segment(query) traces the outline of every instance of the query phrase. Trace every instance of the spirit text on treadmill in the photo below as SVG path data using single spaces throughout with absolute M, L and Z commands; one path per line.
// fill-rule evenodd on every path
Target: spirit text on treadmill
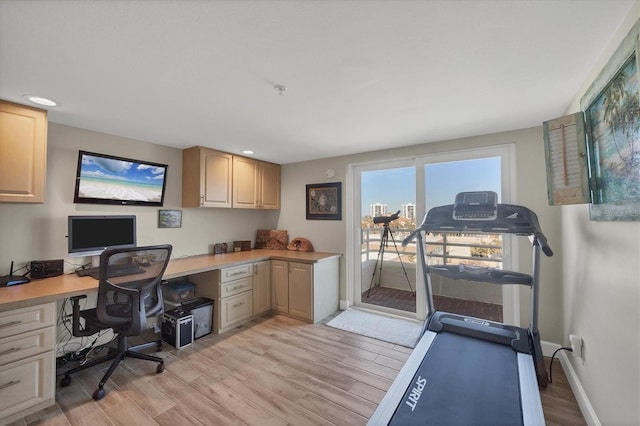
M 421 396 L 423 390 L 426 384 L 426 378 L 423 378 L 419 375 L 416 381 L 415 385 L 412 389 L 411 392 L 406 401 L 406 404 L 410 406 L 413 412 Z

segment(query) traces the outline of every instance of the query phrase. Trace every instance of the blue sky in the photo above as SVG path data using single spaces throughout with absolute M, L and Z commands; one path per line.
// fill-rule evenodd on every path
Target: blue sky
M 96 156 L 84 155 L 82 163 L 82 176 L 106 179 L 115 180 L 121 180 L 129 182 L 138 182 L 146 184 L 162 185 L 164 177 L 164 168 L 140 163 L 113 159 Z
M 465 191 L 476 191 L 487 190 L 496 191 L 500 196 L 500 157 L 482 159 L 432 164 L 426 166 L 425 178 L 426 182 L 426 200 L 428 208 L 440 205 L 453 204 L 456 194 Z M 415 170 L 411 167 L 368 172 L 362 174 L 362 214 L 368 216 L 370 204 L 377 203 L 387 204 L 387 212 L 392 213 L 400 209 L 402 204 L 409 203 L 416 204 L 415 195 L 416 190 L 415 179 Z

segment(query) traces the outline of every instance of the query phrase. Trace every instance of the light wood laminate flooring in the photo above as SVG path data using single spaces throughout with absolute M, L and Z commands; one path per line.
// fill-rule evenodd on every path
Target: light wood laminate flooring
M 282 316 L 267 315 L 222 335 L 210 335 L 197 340 L 189 347 L 177 350 L 167 345 L 160 355 L 166 359 L 166 370 L 156 375 L 156 364 L 128 358 L 118 367 L 105 387 L 107 393 L 104 399 L 95 402 L 91 397 L 107 363 L 75 374 L 69 387 L 56 389 L 56 405 L 12 423 L 19 425 L 217 425 L 365 425 L 409 355 L 410 349 L 328 327 L 323 324 L 312 325 Z M 547 424 L 585 424 L 558 361 L 554 362 L 553 383 L 541 393 Z

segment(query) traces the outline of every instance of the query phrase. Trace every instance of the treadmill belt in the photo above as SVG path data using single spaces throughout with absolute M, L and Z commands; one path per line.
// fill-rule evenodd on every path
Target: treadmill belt
M 437 335 L 413 378 L 389 424 L 406 426 L 407 425 L 523 424 L 518 375 L 517 354 L 511 347 L 470 337 L 444 332 Z

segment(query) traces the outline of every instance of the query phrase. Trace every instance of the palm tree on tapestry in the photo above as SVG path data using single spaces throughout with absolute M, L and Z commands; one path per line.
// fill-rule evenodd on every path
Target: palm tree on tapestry
M 638 166 L 638 148 L 633 137 L 637 137 L 640 126 L 638 122 L 638 117 L 640 117 L 640 98 L 637 94 L 629 92 L 627 87 L 628 81 L 627 74 L 622 70 L 611 83 L 607 91 L 603 100 L 602 105 L 604 112 L 604 120 L 608 125 L 611 131 L 611 135 L 618 154 L 623 163 L 623 172 L 627 172 L 632 170 Z M 622 141 L 617 140 L 618 131 L 621 131 L 624 137 Z M 623 153 L 627 147 L 629 151 L 623 155 Z
M 625 162 L 619 143 L 616 136 L 616 131 L 620 126 L 621 111 L 622 101 L 625 96 L 625 90 L 627 77 L 624 72 L 621 72 L 610 84 L 603 100 L 603 112 L 604 114 L 603 121 L 607 123 L 610 129 L 614 144 L 615 144 L 616 150 L 621 160 Z
M 605 186 L 609 186 L 609 195 L 613 201 L 623 199 L 640 199 L 640 188 L 637 183 L 637 176 L 640 171 L 640 98 L 637 89 L 632 90 L 633 86 L 637 87 L 637 82 L 633 80 L 637 72 L 634 56 L 611 82 L 603 95 L 602 104 L 603 124 L 609 128 L 611 140 L 621 161 L 610 161 L 606 167 L 613 173 L 605 178 L 605 182 L 600 182 Z

